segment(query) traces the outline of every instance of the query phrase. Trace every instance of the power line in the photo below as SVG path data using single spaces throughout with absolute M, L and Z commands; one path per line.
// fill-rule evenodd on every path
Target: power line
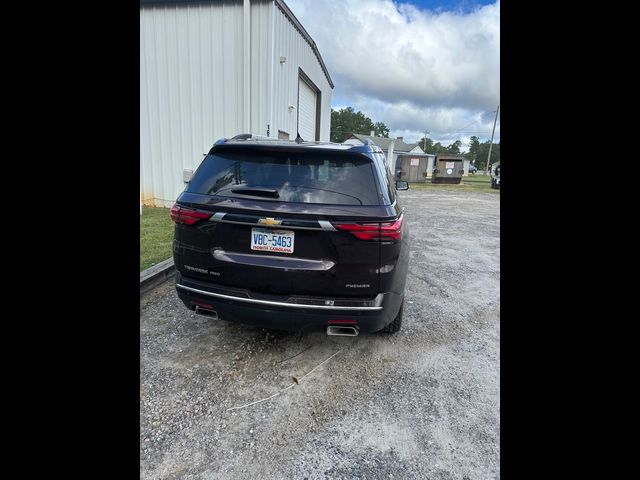
M 473 124 L 478 122 L 478 120 L 474 120 L 474 121 L 465 126 L 460 128 L 459 130 L 461 131 L 465 128 L 466 128 L 471 125 L 473 125 Z M 457 131 L 453 132 L 451 133 L 461 133 Z
M 468 133 L 477 134 L 487 134 L 492 133 L 489 131 L 458 131 L 460 132 L 455 132 L 439 133 L 442 135 L 447 135 L 466 134 L 470 134 Z M 499 133 L 499 130 L 496 131 Z

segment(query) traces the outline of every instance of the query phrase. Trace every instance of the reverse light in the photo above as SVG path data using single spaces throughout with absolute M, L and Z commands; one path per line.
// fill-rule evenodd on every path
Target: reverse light
M 374 223 L 361 224 L 353 223 L 334 224 L 334 227 L 339 230 L 348 232 L 362 240 L 373 241 L 396 241 L 402 239 L 402 228 L 403 216 L 401 215 L 398 219 L 392 222 Z
M 212 215 L 211 214 L 180 206 L 180 205 L 175 204 L 171 207 L 170 214 L 171 218 L 174 222 L 182 224 L 190 225 L 194 224 L 200 220 L 208 218 Z

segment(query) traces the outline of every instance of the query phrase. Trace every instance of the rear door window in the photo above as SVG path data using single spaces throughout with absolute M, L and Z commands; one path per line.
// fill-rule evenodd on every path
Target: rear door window
M 374 174 L 374 167 L 371 160 L 366 157 L 352 154 L 311 152 L 294 153 L 284 152 L 226 152 L 221 151 L 206 156 L 187 187 L 187 192 L 200 194 L 244 198 L 250 197 L 283 202 L 357 205 L 381 205 L 380 194 Z

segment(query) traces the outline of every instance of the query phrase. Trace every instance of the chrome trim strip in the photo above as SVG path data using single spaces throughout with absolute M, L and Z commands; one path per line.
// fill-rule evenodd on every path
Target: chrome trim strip
M 318 220 L 318 222 L 322 228 L 322 230 L 331 231 L 337 231 L 329 221 L 323 220 Z
M 214 221 L 222 223 L 245 225 L 261 228 L 287 229 L 300 230 L 307 230 L 320 231 L 323 229 L 321 228 L 306 227 L 283 225 L 266 225 L 258 223 L 244 222 L 233 221 L 221 219 L 221 217 L 215 218 L 218 214 L 211 216 L 210 221 Z M 224 213 L 221 215 L 225 215 Z
M 217 212 L 209 219 L 212 221 L 222 221 L 223 218 L 226 214 L 226 212 Z
M 266 255 L 246 254 L 234 252 L 227 252 L 221 249 L 214 249 L 213 256 L 216 260 L 233 263 L 269 268 L 274 268 L 288 270 L 294 270 L 323 271 L 330 270 L 336 263 L 329 260 L 314 260 L 295 257 L 282 257 L 270 255 Z M 265 261 L 275 261 L 274 264 L 265 263 Z
M 295 308 L 314 309 L 335 310 L 370 311 L 377 311 L 382 310 L 383 306 L 369 307 L 329 306 L 325 305 L 293 304 L 289 303 L 237 297 L 201 290 L 175 283 L 177 287 L 192 292 L 230 300 L 241 301 L 251 303 L 274 306 Z

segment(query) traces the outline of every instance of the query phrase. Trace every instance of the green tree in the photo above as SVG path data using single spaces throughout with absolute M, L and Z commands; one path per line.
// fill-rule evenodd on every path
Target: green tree
M 375 122 L 374 127 L 375 135 L 381 137 L 388 138 L 389 136 L 390 130 L 384 123 L 380 122 Z
M 433 153 L 433 140 L 427 137 L 423 137 L 418 143 L 418 144 L 423 151 L 427 153 Z
M 478 169 L 484 170 L 486 166 L 487 157 L 489 152 L 490 141 L 489 140 L 479 145 L 475 165 Z M 490 164 L 492 165 L 495 163 L 500 161 L 500 143 L 494 143 L 492 147 L 491 154 Z
M 369 135 L 371 131 L 374 131 L 375 135 L 388 138 L 390 129 L 384 123 L 380 122 L 374 122 L 360 111 L 356 112 L 352 107 L 348 107 L 337 110 L 331 110 L 331 118 L 330 141 L 340 143 L 347 139 L 354 133 Z
M 456 140 L 456 141 L 449 145 L 449 146 L 445 147 L 446 151 L 446 153 L 455 154 L 460 154 L 460 151 L 462 143 L 460 140 Z
M 479 159 L 478 153 L 481 145 L 477 136 L 471 136 L 469 146 L 469 150 L 466 156 L 473 164 L 477 166 L 476 163 Z
M 423 137 L 418 143 L 420 147 L 425 153 L 436 154 L 460 154 L 461 150 L 462 142 L 459 140 L 457 140 L 448 146 L 444 146 L 439 142 L 434 143 L 433 140 L 427 137 Z

